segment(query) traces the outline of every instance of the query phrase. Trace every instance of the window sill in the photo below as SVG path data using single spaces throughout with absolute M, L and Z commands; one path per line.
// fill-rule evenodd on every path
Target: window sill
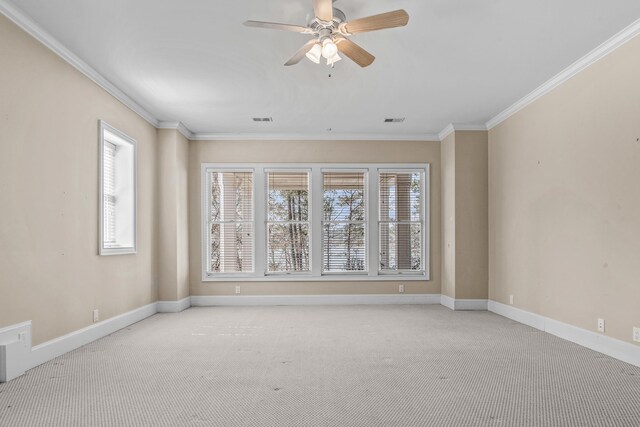
M 137 253 L 136 248 L 128 247 L 102 247 L 99 251 L 99 255 L 102 256 L 118 255 L 135 254 Z
M 262 276 L 236 275 L 204 276 L 201 282 L 348 282 L 352 281 L 354 282 L 395 281 L 430 281 L 431 279 L 425 274 L 395 274 L 373 275 L 360 274 L 348 275 L 339 275 L 335 274 L 319 276 L 315 275 L 301 275 L 275 275 Z

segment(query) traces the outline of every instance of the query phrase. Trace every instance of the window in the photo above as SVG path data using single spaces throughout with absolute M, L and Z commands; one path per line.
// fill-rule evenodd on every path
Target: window
M 227 274 L 250 273 L 254 271 L 254 228 L 253 171 L 214 170 L 209 172 L 207 177 L 209 185 L 208 236 L 208 244 L 207 271 L 214 274 L 219 273 Z
M 136 249 L 136 141 L 100 120 L 100 217 L 100 234 L 99 251 L 100 255 L 107 255 L 135 253 Z
M 115 234 L 116 226 L 115 222 L 116 216 L 115 207 L 116 209 L 115 180 L 115 158 L 117 146 L 105 140 L 104 144 L 103 167 L 103 192 L 104 214 L 103 222 L 104 244 L 111 246 L 116 244 L 116 238 Z
M 380 171 L 379 176 L 379 268 L 381 272 L 420 272 L 424 270 L 423 259 L 423 205 L 422 201 L 423 187 L 423 171 Z
M 202 281 L 294 281 L 429 280 L 429 164 L 203 164 L 202 169 Z
M 309 171 L 271 171 L 266 173 L 267 181 L 267 273 L 290 272 L 310 272 L 310 252 L 309 239 L 310 231 L 309 192 Z
M 366 173 L 357 171 L 332 171 L 323 173 L 323 221 L 322 226 L 323 269 L 324 273 L 342 272 L 365 272 L 367 268 L 367 256 L 366 233 L 367 229 L 366 216 Z

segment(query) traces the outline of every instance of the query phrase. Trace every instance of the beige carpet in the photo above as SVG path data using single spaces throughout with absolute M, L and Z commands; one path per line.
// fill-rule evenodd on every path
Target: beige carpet
M 182 313 L 157 315 L 36 368 L 8 384 L 0 384 L 0 426 L 175 426 L 179 425 L 234 426 L 640 426 L 640 369 L 487 312 L 453 312 L 441 306 L 329 306 L 325 307 L 274 307 L 192 308 Z

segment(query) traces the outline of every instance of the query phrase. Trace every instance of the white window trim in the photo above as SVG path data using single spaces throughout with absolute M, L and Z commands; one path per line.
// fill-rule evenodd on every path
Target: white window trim
M 98 252 L 100 256 L 107 255 L 136 254 L 137 250 L 137 156 L 137 144 L 135 140 L 104 121 L 99 120 L 99 171 L 98 175 L 99 183 L 99 233 Z M 132 209 L 133 227 L 132 245 L 124 247 L 112 247 L 104 245 L 104 184 L 103 180 L 104 156 L 105 130 L 121 140 L 124 143 L 130 144 L 133 148 L 133 199 Z M 113 141 L 107 141 L 113 144 Z
M 380 163 L 354 164 L 310 163 L 202 163 L 201 168 L 201 271 L 203 282 L 268 282 L 349 281 L 402 281 L 431 280 L 430 222 L 431 213 L 430 174 L 430 164 L 392 164 Z M 219 273 L 207 274 L 208 243 L 207 230 L 208 206 L 207 191 L 208 187 L 207 176 L 207 169 L 216 170 L 243 171 L 254 171 L 254 219 L 255 223 L 254 262 L 254 273 L 237 273 L 229 274 Z M 368 272 L 330 273 L 321 271 L 322 263 L 322 221 L 316 221 L 323 216 L 315 211 L 323 206 L 323 188 L 322 171 L 367 171 L 367 228 Z M 424 259 L 426 267 L 424 272 L 379 272 L 378 211 L 378 173 L 385 170 L 402 171 L 418 170 L 424 173 L 423 192 L 423 218 L 424 228 L 423 237 Z M 310 170 L 310 184 L 311 190 L 310 209 L 311 237 L 310 235 L 311 257 L 310 263 L 311 272 L 266 273 L 266 182 L 265 172 L 276 170 Z

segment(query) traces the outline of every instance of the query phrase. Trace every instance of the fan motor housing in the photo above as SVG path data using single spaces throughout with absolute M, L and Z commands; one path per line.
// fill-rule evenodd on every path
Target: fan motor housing
M 321 30 L 327 29 L 334 30 L 338 29 L 340 24 L 346 21 L 346 15 L 340 10 L 336 8 L 333 8 L 333 20 L 330 22 L 322 21 L 316 18 L 309 24 L 309 28 L 310 28 L 316 33 L 320 33 Z

